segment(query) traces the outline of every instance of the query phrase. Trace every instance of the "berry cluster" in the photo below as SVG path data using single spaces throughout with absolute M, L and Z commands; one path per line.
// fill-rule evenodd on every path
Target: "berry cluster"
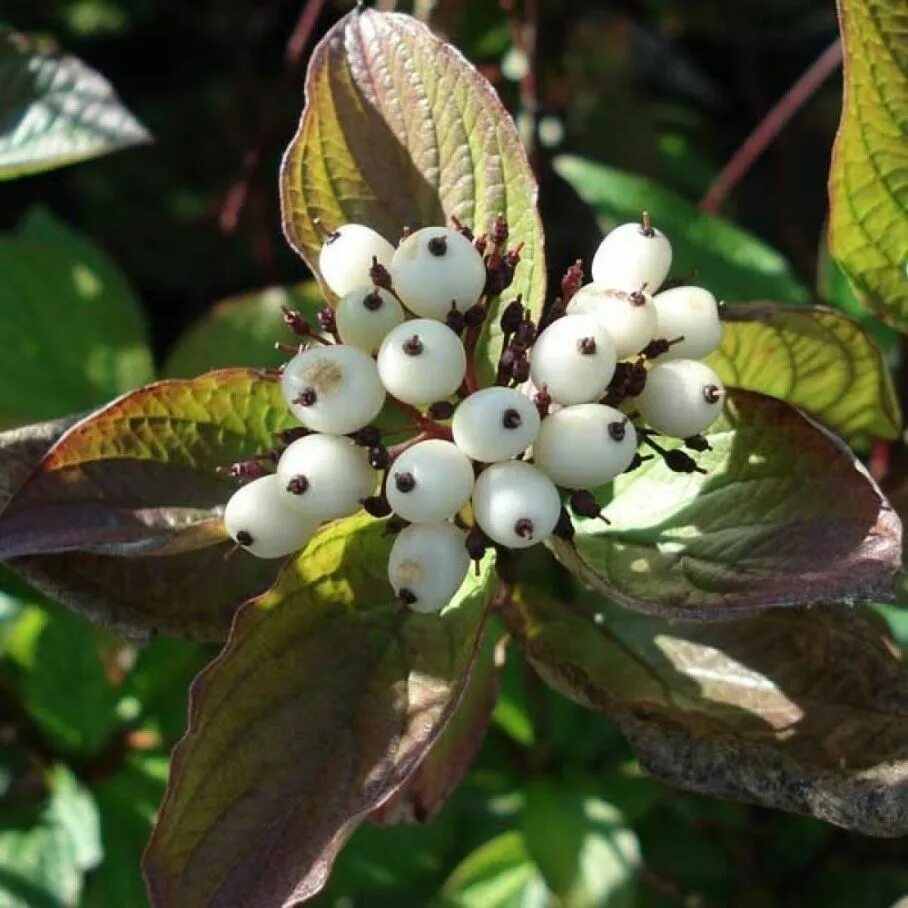
M 396 248 L 369 227 L 350 223 L 329 234 L 318 262 L 324 282 L 340 298 L 337 307 L 320 310 L 316 327 L 296 312 L 285 311 L 285 323 L 304 341 L 280 373 L 282 393 L 301 427 L 283 433 L 277 450 L 232 467 L 233 476 L 248 481 L 232 496 L 225 510 L 226 528 L 237 544 L 260 558 L 280 557 L 302 548 L 320 524 L 364 509 L 397 534 L 387 564 L 390 582 L 403 605 L 424 613 L 441 609 L 455 595 L 470 566 L 491 544 L 520 550 L 553 535 L 572 537 L 572 516 L 601 517 L 594 490 L 657 454 L 676 472 L 702 471 L 688 452 L 707 449 L 702 433 L 719 416 L 724 389 L 717 375 L 699 359 L 717 347 L 722 331 L 717 301 L 706 289 L 687 285 L 660 291 L 671 265 L 671 245 L 645 213 L 641 222 L 619 226 L 604 238 L 592 262 L 592 282 L 584 285 L 580 262 L 566 273 L 560 293 L 535 321 L 518 296 L 501 310 L 503 345 L 493 386 L 479 387 L 474 362 L 491 301 L 510 285 L 521 251 L 507 249 L 508 224 L 499 216 L 489 233 L 477 238 L 461 223 L 409 232 Z M 379 428 L 374 422 L 389 403 L 407 419 L 404 428 Z M 666 448 L 652 436 L 682 439 L 684 445 Z M 641 441 L 655 453 L 642 458 L 637 450 Z

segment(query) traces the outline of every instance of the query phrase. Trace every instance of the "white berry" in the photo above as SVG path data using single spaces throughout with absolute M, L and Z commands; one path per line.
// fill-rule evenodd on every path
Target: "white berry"
M 453 517 L 469 499 L 474 485 L 474 468 L 466 455 L 451 442 L 439 439 L 430 439 L 414 445 L 403 452 L 390 467 L 386 484 L 386 498 L 392 509 L 403 518 L 414 523 L 429 523 Z
M 615 228 L 605 236 L 595 254 L 591 268 L 593 282 L 601 286 L 631 291 L 644 289 L 651 294 L 656 292 L 667 276 L 672 260 L 671 244 L 661 231 L 654 229 L 648 234 L 641 223 L 627 223 Z
M 395 592 L 413 611 L 427 613 L 440 611 L 454 597 L 466 576 L 470 562 L 465 543 L 466 533 L 449 523 L 440 523 L 412 525 L 399 533 L 392 547 L 388 562 L 388 578 Z
M 671 346 L 667 352 L 660 357 L 660 361 L 675 359 L 699 359 L 705 357 L 720 345 L 723 327 L 719 318 L 718 305 L 714 295 L 707 290 L 696 286 L 683 286 L 670 289 L 656 295 L 654 301 L 658 319 L 657 337 L 671 341 L 683 336 L 681 341 Z
M 723 385 L 714 371 L 704 363 L 693 360 L 674 360 L 663 363 L 659 362 L 649 370 L 644 391 L 635 401 L 641 415 L 647 424 L 657 432 L 671 437 L 686 438 L 699 434 L 708 428 L 720 415 L 725 394 Z
M 597 319 L 608 332 L 614 342 L 616 355 L 619 360 L 638 355 L 656 336 L 657 320 L 656 308 L 650 295 L 639 290 L 631 291 L 610 289 L 592 282 L 580 288 L 568 303 L 567 312 L 571 314 L 580 313 L 589 315 Z
M 340 227 L 330 235 L 322 247 L 319 257 L 319 270 L 324 281 L 336 295 L 342 296 L 364 285 L 371 284 L 370 271 L 374 258 L 388 270 L 394 254 L 393 245 L 370 227 L 351 223 Z
M 403 240 L 395 252 L 391 264 L 391 272 L 394 289 L 408 309 L 419 316 L 444 321 L 453 306 L 462 313 L 477 302 L 485 286 L 486 276 L 485 266 L 481 255 L 465 237 L 456 230 L 445 227 L 431 227 L 416 231 Z
M 231 496 L 225 508 L 224 519 L 226 530 L 236 543 L 256 557 L 267 559 L 283 557 L 304 547 L 319 525 L 318 519 L 288 505 L 280 481 L 276 475 L 268 475 L 256 479 L 240 488 Z
M 636 432 L 625 414 L 609 406 L 598 404 L 581 404 L 562 409 L 550 415 L 543 421 L 533 449 L 533 461 L 536 467 L 546 474 L 556 485 L 572 489 L 591 489 L 611 481 L 629 466 L 637 449 Z
M 550 535 L 558 522 L 561 506 L 558 490 L 549 478 L 536 468 L 522 461 L 505 461 L 490 465 L 479 475 L 474 488 L 472 502 L 476 522 L 485 534 L 495 542 L 510 548 L 525 548 L 540 542 Z
M 510 459 L 523 451 L 532 444 L 540 425 L 539 413 L 530 398 L 517 390 L 501 387 L 490 387 L 475 392 L 464 400 L 455 411 L 451 425 L 454 442 L 472 460 L 488 463 Z
M 449 328 L 440 322 L 429 319 L 415 319 L 403 323 L 389 333 L 381 344 L 377 357 L 377 368 L 382 382 L 389 393 L 400 400 L 413 405 L 428 404 L 448 397 L 455 392 L 462 382 L 466 371 L 466 354 L 460 338 Z
M 323 521 L 350 515 L 360 509 L 360 501 L 373 493 L 376 482 L 376 474 L 369 464 L 365 450 L 355 445 L 349 438 L 323 434 L 312 434 L 293 441 L 282 454 L 277 467 L 277 475 L 290 503 Z
M 530 374 L 533 383 L 538 389 L 545 385 L 552 399 L 559 403 L 568 405 L 591 401 L 601 396 L 615 372 L 616 359 L 614 344 L 604 327 L 592 316 L 580 314 L 564 315 L 552 323 L 537 338 L 530 355 Z
M 342 297 L 335 312 L 336 326 L 343 343 L 357 348 L 370 355 L 375 354 L 385 336 L 395 327 L 403 322 L 405 317 L 403 309 L 391 292 L 370 285 L 357 288 Z
M 281 381 L 282 392 L 294 416 L 305 426 L 315 431 L 341 435 L 356 431 L 372 421 L 384 405 L 385 393 L 374 361 L 362 351 L 348 345 L 327 345 L 308 349 L 298 354 L 286 364 Z

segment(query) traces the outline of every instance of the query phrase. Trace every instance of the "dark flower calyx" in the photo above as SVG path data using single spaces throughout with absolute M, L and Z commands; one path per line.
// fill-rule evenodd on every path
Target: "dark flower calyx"
M 383 305 L 383 300 L 381 294 L 380 295 L 376 289 L 370 292 L 363 298 L 362 303 L 365 309 L 369 311 L 378 311 Z
M 534 531 L 534 524 L 532 520 L 523 516 L 517 520 L 514 525 L 514 531 L 517 536 L 524 539 L 529 539 L 533 537 Z
M 595 339 L 591 336 L 578 339 L 577 346 L 578 351 L 583 355 L 594 355 L 597 351 L 597 345 Z
M 424 350 L 424 346 L 419 336 L 415 334 L 403 343 L 402 348 L 405 353 L 411 356 L 416 356 L 422 354 Z
M 287 483 L 286 490 L 292 494 L 297 495 L 302 495 L 308 490 L 310 485 L 306 475 L 299 474 L 292 477 Z
M 436 236 L 429 239 L 427 243 L 428 252 L 437 257 L 441 257 L 445 255 L 448 247 L 446 236 Z
M 508 408 L 503 412 L 501 422 L 503 428 L 508 429 L 514 429 L 519 428 L 522 424 L 522 418 L 518 410 L 512 408 Z
M 254 540 L 253 536 L 246 530 L 240 530 L 236 535 L 236 541 L 240 546 L 247 547 L 253 544 Z
M 314 388 L 309 387 L 302 390 L 298 396 L 294 399 L 293 403 L 305 407 L 313 406 L 317 401 L 317 394 Z
M 410 493 L 416 486 L 416 480 L 412 473 L 408 472 L 394 473 L 394 480 L 396 489 L 402 493 Z

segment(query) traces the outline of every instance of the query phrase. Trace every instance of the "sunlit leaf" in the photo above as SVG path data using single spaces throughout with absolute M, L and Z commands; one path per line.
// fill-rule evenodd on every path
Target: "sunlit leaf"
M 901 415 L 898 401 L 887 366 L 878 347 L 858 323 L 834 311 L 822 308 L 785 307 L 770 303 L 752 303 L 728 307 L 725 314 L 726 324 L 721 347 L 707 359 L 726 384 L 771 395 L 799 406 L 825 426 L 852 443 L 865 445 L 874 437 L 893 439 L 898 437 L 901 427 Z
M 611 598 L 634 609 L 677 617 L 728 617 L 773 606 L 873 597 L 875 591 L 887 590 L 901 562 L 901 523 L 880 491 L 848 449 L 785 402 L 738 389 L 729 394 L 723 415 L 706 434 L 712 449 L 695 457 L 706 474 L 673 474 L 658 458 L 617 479 L 604 514 L 612 525 L 597 519 L 579 519 L 573 545 L 554 539 L 553 550 L 568 568 Z
M 816 606 L 810 609 L 772 610 L 753 617 L 713 623 L 672 621 L 631 612 L 567 583 L 554 590 L 551 569 L 542 565 L 519 585 L 503 616 L 513 635 L 545 680 L 583 705 L 609 713 L 619 721 L 647 771 L 669 782 L 696 791 L 804 813 L 872 835 L 894 836 L 908 833 L 908 807 L 903 794 L 908 781 L 908 675 L 888 644 L 862 615 L 844 606 Z
M 463 57 L 411 17 L 363 10 L 350 13 L 327 34 L 311 57 L 306 87 L 307 103 L 299 129 L 284 158 L 281 181 L 284 228 L 289 241 L 317 274 L 318 253 L 324 238 L 314 219 L 330 230 L 348 222 L 366 223 L 395 243 L 406 226 L 415 229 L 444 223 L 453 214 L 483 234 L 499 212 L 507 215 L 512 247 L 522 243 L 522 259 L 509 294 L 522 293 L 527 305 L 538 309 L 545 293 L 545 268 L 541 225 L 536 208 L 537 186 L 514 124 L 487 80 Z M 493 337 L 499 336 L 497 321 L 491 318 Z M 490 356 L 497 358 L 494 339 Z
M 23 221 L 17 233 L 0 235 L 0 343 L 5 351 L 0 364 L 0 425 L 53 418 L 94 407 L 152 379 L 152 364 L 138 302 L 119 270 L 102 251 L 46 214 L 36 210 Z
M 351 519 L 324 528 L 271 592 L 247 605 L 236 620 L 228 647 L 194 684 L 189 731 L 175 752 L 169 790 L 146 859 L 146 873 L 154 905 L 204 906 L 221 902 L 261 908 L 292 904 L 317 892 L 323 885 L 334 856 L 359 821 L 405 783 L 419 765 L 457 707 L 479 646 L 491 577 L 488 565 L 480 577 L 470 574 L 453 605 L 441 615 L 422 616 L 399 610 L 384 575 L 390 542 L 377 521 Z
M 728 301 L 771 299 L 789 303 L 802 303 L 808 300 L 808 291 L 796 278 L 784 257 L 759 239 L 727 221 L 703 212 L 682 197 L 644 178 L 576 157 L 564 155 L 555 159 L 555 169 L 594 211 L 604 233 L 620 223 L 639 220 L 642 210 L 649 211 L 655 223 L 670 239 L 673 249 L 672 274 L 706 287 L 719 298 Z
M 150 141 L 149 133 L 122 104 L 108 81 L 77 58 L 42 45 L 34 39 L 0 27 L 0 181 L 73 163 Z
M 210 369 L 244 366 L 260 368 L 275 367 L 287 360 L 287 354 L 275 349 L 275 341 L 292 343 L 293 337 L 283 324 L 281 308 L 285 306 L 300 311 L 314 321 L 314 315 L 325 302 L 315 283 L 307 282 L 289 287 L 274 287 L 228 299 L 220 303 L 182 335 L 168 356 L 162 371 L 167 378 L 190 378 Z
M 0 517 L 0 554 L 16 558 L 13 566 L 40 589 L 93 617 L 128 631 L 166 630 L 183 636 L 222 639 L 236 605 L 267 588 L 277 574 L 279 563 L 257 560 L 242 552 L 226 559 L 230 547 L 219 516 L 235 485 L 216 469 L 274 446 L 274 433 L 293 423 L 276 383 L 261 379 L 249 369 L 212 372 L 193 381 L 162 381 L 125 396 L 71 428 L 49 452 Z
M 861 299 L 876 315 L 903 331 L 908 330 L 908 288 L 905 225 L 908 220 L 908 125 L 908 22 L 902 0 L 838 0 L 844 55 L 844 94 L 842 115 L 834 149 L 829 181 L 831 209 L 829 227 L 829 247 L 855 285 Z

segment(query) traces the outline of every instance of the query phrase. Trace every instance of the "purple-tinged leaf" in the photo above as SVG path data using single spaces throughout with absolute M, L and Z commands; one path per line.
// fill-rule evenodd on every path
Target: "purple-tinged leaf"
M 613 600 L 636 610 L 673 617 L 712 619 L 750 613 L 772 606 L 808 604 L 819 601 L 852 601 L 886 592 L 901 562 L 901 522 L 877 486 L 844 444 L 785 402 L 747 391 L 732 390 L 721 418 L 706 434 L 712 450 L 695 455 L 706 474 L 673 474 L 658 458 L 615 481 L 612 498 L 603 512 L 612 525 L 597 519 L 579 519 L 573 545 L 556 540 L 551 547 L 573 573 Z
M 471 574 L 452 605 L 440 615 L 418 615 L 399 608 L 385 577 L 389 541 L 378 522 L 354 518 L 325 527 L 270 592 L 241 609 L 223 654 L 200 675 L 193 687 L 189 731 L 174 753 L 170 784 L 144 864 L 154 906 L 277 908 L 306 900 L 321 890 L 337 851 L 360 821 L 409 781 L 457 709 L 479 650 L 492 577 L 488 563 L 479 578 Z

